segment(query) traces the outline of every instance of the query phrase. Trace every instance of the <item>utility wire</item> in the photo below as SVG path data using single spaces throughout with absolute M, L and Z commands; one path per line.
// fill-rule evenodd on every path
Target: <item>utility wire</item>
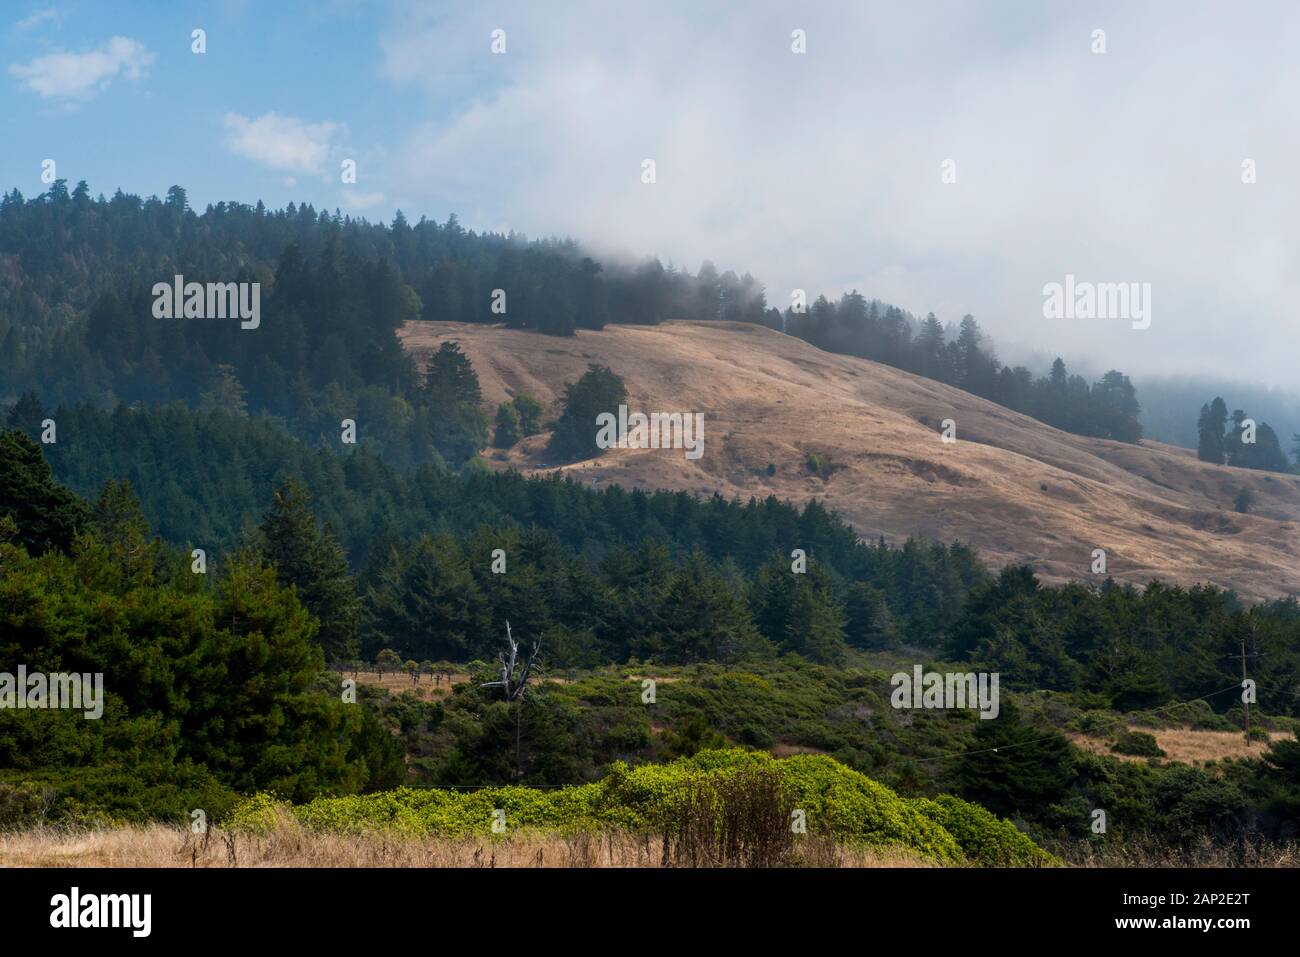
M 911 759 L 918 763 L 922 763 L 978 754 L 994 753 L 1021 747 L 1034 745 L 1053 738 L 1061 732 L 1055 732 L 1037 739 L 996 747 L 957 752 L 925 758 Z M 1151 715 L 1174 709 L 1193 702 L 1208 699 L 1233 690 L 1240 690 L 1240 683 L 1199 697 L 1177 702 L 1166 706 L 1141 712 L 1142 715 Z M 1099 722 L 1100 726 L 1128 723 L 1132 716 L 1124 715 L 1108 721 Z

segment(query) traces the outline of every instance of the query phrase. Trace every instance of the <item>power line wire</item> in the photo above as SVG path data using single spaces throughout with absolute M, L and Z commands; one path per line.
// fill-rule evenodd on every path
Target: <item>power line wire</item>
M 930 757 L 911 759 L 918 763 L 923 763 L 978 754 L 999 752 L 1032 745 L 1051 739 L 1061 732 L 1053 732 L 1038 739 L 1001 746 L 947 754 Z M 1241 689 L 1240 683 L 1199 697 L 1173 703 L 1166 706 L 1141 712 L 1142 715 L 1155 714 L 1183 706 L 1196 701 L 1205 700 L 1230 691 Z M 1101 727 L 1110 724 L 1126 723 L 1132 718 L 1128 715 L 1123 715 L 1109 721 L 1098 722 Z

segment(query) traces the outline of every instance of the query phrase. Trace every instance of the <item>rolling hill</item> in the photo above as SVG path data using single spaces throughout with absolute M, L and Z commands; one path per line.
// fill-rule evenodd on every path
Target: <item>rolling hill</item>
M 501 402 L 526 392 L 554 409 L 564 384 L 578 379 L 590 363 L 606 364 L 626 381 L 632 411 L 704 413 L 704 455 L 692 462 L 679 450 L 609 450 L 596 459 L 560 465 L 548 459 L 545 434 L 528 438 L 509 451 L 486 453 L 492 467 L 538 473 L 559 470 L 582 482 L 740 497 L 772 495 L 799 503 L 816 498 L 842 514 L 865 539 L 882 535 L 892 543 L 911 536 L 970 543 L 993 565 L 1028 563 L 1047 581 L 1090 578 L 1094 548 L 1106 550 L 1109 575 L 1126 582 L 1211 583 L 1259 600 L 1300 591 L 1300 477 L 1209 465 L 1189 451 L 1149 440 L 1135 445 L 1071 435 L 955 388 L 870 361 L 822 352 L 806 342 L 754 324 L 679 321 L 657 326 L 614 326 L 562 338 L 480 324 L 412 322 L 400 332 L 406 348 L 422 362 L 445 339 L 457 339 L 478 373 L 489 414 Z M 1243 489 L 1255 498 L 1251 514 L 1236 513 L 1233 503 Z M 943 443 L 939 425 L 947 418 L 955 421 L 957 442 Z M 831 464 L 815 473 L 805 464 L 810 453 Z

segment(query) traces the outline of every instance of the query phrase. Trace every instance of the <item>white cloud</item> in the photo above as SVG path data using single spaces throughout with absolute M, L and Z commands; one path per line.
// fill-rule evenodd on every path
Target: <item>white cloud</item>
M 272 112 L 253 119 L 234 113 L 227 113 L 224 123 L 226 130 L 225 146 L 233 153 L 278 171 L 323 175 L 334 145 L 333 138 L 345 132 L 344 125 L 330 122 L 310 123 L 298 118 L 285 116 Z
M 482 224 L 507 220 L 530 235 L 567 234 L 605 248 L 670 258 L 694 270 L 706 256 L 725 269 L 749 270 L 767 283 L 769 300 L 785 306 L 794 287 L 834 294 L 851 287 L 951 321 L 970 310 L 995 337 L 1133 370 L 1210 368 L 1293 382 L 1300 276 L 1295 254 L 1300 181 L 1290 170 L 1300 147 L 1294 91 L 1300 72 L 1293 50 L 1300 8 L 1286 2 L 1261 2 L 1247 18 L 1222 7 L 1102 2 L 1084 10 L 1007 0 L 959 5 L 806 5 L 754 0 L 739 11 L 690 2 L 635 5 L 576 2 L 404 9 L 382 40 L 385 77 L 425 92 L 430 110 L 416 119 L 389 172 L 425 209 Z M 1042 316 L 1042 287 L 1070 273 L 1085 280 L 1153 283 L 1153 326 L 1135 332 L 1127 322 L 1049 321 Z M 488 37 L 496 26 L 508 30 L 509 53 L 492 56 Z M 1242 185 L 1239 164 L 1249 156 L 1259 163 L 1259 184 Z M 656 159 L 658 183 L 647 187 L 639 178 L 642 159 Z M 789 35 L 796 26 L 807 31 L 807 54 L 792 54 Z M 1108 53 L 1090 53 L 1093 28 L 1106 27 Z M 939 164 L 956 160 L 957 184 L 942 184 Z
M 387 196 L 382 192 L 356 192 L 349 190 L 344 190 L 342 197 L 342 205 L 346 208 L 353 210 L 361 210 L 371 208 L 385 202 Z
M 126 37 L 114 36 L 97 49 L 81 53 L 58 52 L 39 57 L 26 64 L 10 64 L 8 72 L 22 81 L 25 87 L 45 98 L 58 97 L 87 100 L 106 89 L 118 75 L 137 81 L 156 57 L 140 42 Z
M 22 31 L 34 29 L 44 23 L 53 21 L 57 25 L 61 23 L 61 12 L 55 8 L 46 8 L 35 12 L 15 23 L 15 29 Z

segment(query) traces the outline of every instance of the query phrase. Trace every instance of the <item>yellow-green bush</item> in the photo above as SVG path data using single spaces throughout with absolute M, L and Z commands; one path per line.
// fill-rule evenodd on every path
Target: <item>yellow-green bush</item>
M 948 795 L 942 795 L 934 799 L 915 799 L 910 802 L 917 810 L 951 834 L 970 863 L 985 866 L 1049 866 L 1058 862 L 1054 856 L 1044 851 L 1009 821 L 998 818 L 985 808 Z
M 613 828 L 660 833 L 674 827 L 689 800 L 698 801 L 701 794 L 723 794 L 726 782 L 739 776 L 738 786 L 769 772 L 778 775 L 791 807 L 803 812 L 809 834 L 826 834 L 843 843 L 908 849 L 938 863 L 1036 867 L 1055 860 L 1012 826 L 982 808 L 950 796 L 909 800 L 826 756 L 800 755 L 778 760 L 766 752 L 730 749 L 708 751 L 670 763 L 634 767 L 617 761 L 599 783 L 548 790 L 515 785 L 464 791 L 404 788 L 367 795 L 320 798 L 291 809 L 262 793 L 246 800 L 231 814 L 227 826 L 260 834 L 275 826 L 278 814 L 287 812 L 308 829 L 340 832 L 385 831 L 445 837 L 491 834 L 494 812 L 504 810 L 507 830 L 596 831 Z
M 262 791 L 238 803 L 224 820 L 224 825 L 228 830 L 238 833 L 258 835 L 266 834 L 276 829 L 285 818 L 292 814 L 292 810 L 288 805 L 277 800 L 275 796 Z

